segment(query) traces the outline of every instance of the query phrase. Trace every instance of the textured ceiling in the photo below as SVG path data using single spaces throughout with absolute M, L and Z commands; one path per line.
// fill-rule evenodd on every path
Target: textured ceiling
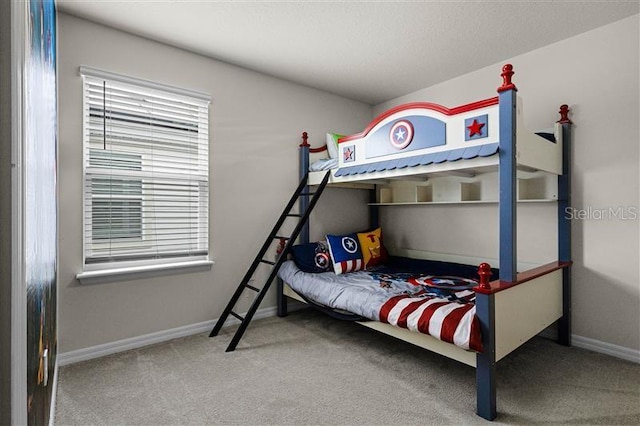
M 639 13 L 638 1 L 341 1 L 171 1 L 57 0 L 58 10 L 254 70 L 372 104 L 376 104 L 449 79 L 632 15 Z

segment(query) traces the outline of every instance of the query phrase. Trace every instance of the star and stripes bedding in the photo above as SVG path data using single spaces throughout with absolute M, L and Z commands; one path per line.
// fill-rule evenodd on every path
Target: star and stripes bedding
M 470 289 L 478 284 L 473 278 L 477 268 L 466 265 L 451 264 L 444 262 L 420 261 L 418 268 L 410 259 L 398 259 L 388 265 L 375 267 L 367 270 L 338 275 L 332 272 L 316 273 L 302 272 L 291 259 L 283 264 L 278 274 L 294 291 L 317 303 L 335 309 L 344 310 L 363 317 L 426 334 L 443 341 L 451 343 L 463 349 L 481 352 L 482 348 L 479 323 L 475 315 L 475 293 Z

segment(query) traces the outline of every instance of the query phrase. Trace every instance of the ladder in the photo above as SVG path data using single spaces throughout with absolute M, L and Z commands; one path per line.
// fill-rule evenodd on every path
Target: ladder
M 330 176 L 330 171 L 327 171 L 321 183 L 314 192 L 309 192 L 308 185 L 308 172 L 303 178 L 276 223 L 239 285 L 208 337 L 216 336 L 219 332 L 229 315 L 231 315 L 241 321 L 240 325 L 225 352 L 234 351 L 262 301 L 283 262 L 287 259 L 287 255 L 299 235 L 327 184 Z M 257 293 L 256 297 L 244 317 L 233 311 L 241 295 L 246 288 Z M 272 266 L 272 270 L 261 289 L 249 284 L 257 269 L 261 263 Z M 265 254 L 275 239 L 286 240 L 286 245 L 275 262 L 265 259 Z M 293 232 L 288 236 L 277 235 L 285 221 L 289 217 L 299 218 Z M 297 200 L 307 196 L 312 196 L 305 210 L 295 214 L 291 212 Z

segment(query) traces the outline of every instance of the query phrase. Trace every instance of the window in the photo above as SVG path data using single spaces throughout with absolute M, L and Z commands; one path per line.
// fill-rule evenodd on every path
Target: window
M 83 130 L 84 134 L 84 270 L 90 270 L 179 262 L 208 259 L 208 173 L 208 114 L 209 96 L 198 93 L 122 76 L 81 66 L 84 86 Z
M 91 180 L 91 219 L 92 243 L 102 240 L 137 238 L 142 239 L 142 179 L 111 179 L 96 177 Z M 89 164 L 96 167 L 119 168 L 126 170 L 142 170 L 142 155 L 125 154 L 96 149 L 89 149 Z

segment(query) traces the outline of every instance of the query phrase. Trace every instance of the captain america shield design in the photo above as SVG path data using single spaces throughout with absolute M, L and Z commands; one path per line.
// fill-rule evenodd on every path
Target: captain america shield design
M 316 253 L 314 259 L 315 266 L 321 269 L 328 269 L 329 263 L 329 257 L 327 253 L 326 253 L 320 252 L 322 253 Z
M 411 142 L 414 134 L 414 130 L 412 124 L 408 121 L 404 120 L 400 120 L 395 123 L 390 129 L 389 138 L 391 144 L 395 149 L 401 150 L 407 147 Z
M 356 242 L 353 238 L 349 237 L 343 237 L 341 242 L 343 248 L 347 253 L 352 254 L 356 253 L 358 246 Z

